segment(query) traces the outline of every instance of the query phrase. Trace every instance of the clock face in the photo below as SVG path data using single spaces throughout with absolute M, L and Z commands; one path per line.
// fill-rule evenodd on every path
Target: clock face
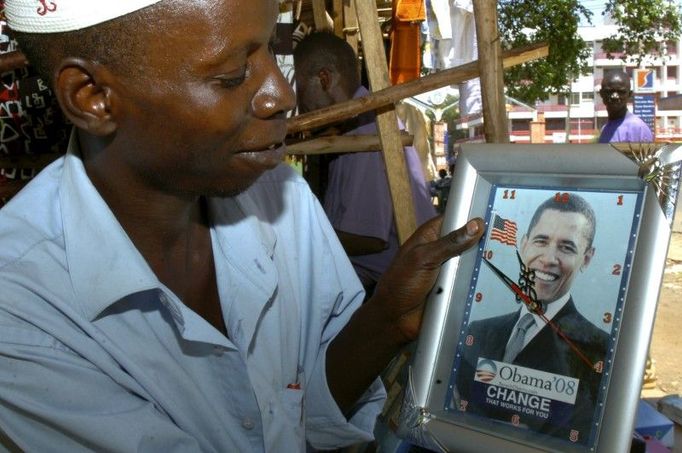
M 532 430 L 569 443 L 592 448 L 600 420 L 613 351 L 616 343 L 638 224 L 642 193 L 532 188 L 517 186 L 493 186 L 486 211 L 487 232 L 480 244 L 464 313 L 464 318 L 453 362 L 450 386 L 446 398 L 446 410 L 496 420 L 515 429 Z M 522 335 L 520 351 L 512 355 L 509 351 L 522 316 L 531 311 L 535 312 L 534 321 Z M 541 310 L 528 310 L 536 302 Z
M 634 243 L 633 222 L 639 218 L 634 214 L 639 204 L 639 193 L 564 191 L 507 187 L 493 187 L 486 217 L 487 233 L 479 248 L 480 257 L 471 286 L 469 322 L 518 310 L 521 303 L 493 270 L 482 261 L 487 260 L 515 282 L 527 289 L 532 284 L 537 292 L 543 285 L 538 274 L 529 282 L 530 269 L 524 270 L 522 243 L 536 209 L 549 198 L 567 204 L 572 195 L 579 196 L 588 203 L 594 213 L 595 219 L 593 246 L 594 252 L 587 264 L 570 268 L 564 263 L 566 255 L 546 258 L 551 263 L 530 262 L 527 267 L 538 269 L 543 267 L 549 271 L 544 280 L 560 281 L 572 271 L 570 285 L 565 281 L 562 289 L 567 289 L 576 301 L 603 301 L 599 303 L 580 303 L 581 314 L 608 334 L 613 328 L 611 320 L 623 288 L 623 275 L 629 268 Z M 570 229 L 560 236 L 557 230 L 570 219 L 570 214 L 547 218 L 545 231 L 537 231 L 541 241 L 564 240 L 578 246 L 581 234 L 571 235 Z M 530 250 L 535 239 L 528 239 L 526 249 L 527 259 L 541 261 L 537 256 L 542 252 Z M 554 248 L 568 247 L 572 244 L 555 243 L 546 245 Z M 548 288 L 548 298 L 561 293 Z M 580 255 L 581 250 L 576 250 L 574 255 Z M 556 238 L 551 237 L 552 233 L 558 233 Z

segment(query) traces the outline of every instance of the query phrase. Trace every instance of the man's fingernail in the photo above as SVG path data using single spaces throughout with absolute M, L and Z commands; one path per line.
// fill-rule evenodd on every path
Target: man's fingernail
M 479 230 L 479 223 L 473 220 L 467 223 L 466 228 L 467 234 L 471 236 L 475 235 Z

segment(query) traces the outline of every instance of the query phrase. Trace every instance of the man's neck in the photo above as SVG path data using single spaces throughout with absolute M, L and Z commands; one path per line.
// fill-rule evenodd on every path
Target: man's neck
M 608 120 L 611 121 L 618 121 L 624 119 L 628 112 L 627 108 L 623 110 L 617 112 L 609 113 L 608 114 Z

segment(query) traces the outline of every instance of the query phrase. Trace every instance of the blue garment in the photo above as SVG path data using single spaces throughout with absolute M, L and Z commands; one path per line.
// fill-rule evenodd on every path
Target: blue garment
M 639 117 L 628 111 L 624 117 L 617 120 L 608 120 L 602 129 L 598 143 L 635 142 L 633 143 L 646 142 L 653 142 L 653 136 L 651 131 L 647 125 Z
M 233 198 L 210 199 L 211 234 L 219 293 L 229 339 L 185 305 L 159 281 L 87 177 L 73 142 L 68 154 L 48 167 L 0 212 L 0 429 L 25 451 L 214 451 L 219 452 L 304 451 L 306 439 L 313 447 L 328 448 L 369 440 L 385 394 L 378 379 L 370 388 L 349 423 L 337 407 L 326 385 L 325 356 L 327 346 L 363 300 L 362 288 L 326 217 L 304 180 L 284 164 L 262 176 L 249 190 Z

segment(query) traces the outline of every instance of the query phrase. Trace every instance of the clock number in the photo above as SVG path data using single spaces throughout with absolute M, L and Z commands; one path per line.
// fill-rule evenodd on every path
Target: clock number
M 619 264 L 614 264 L 612 270 L 612 275 L 621 275 L 622 266 Z
M 618 195 L 617 200 L 617 204 L 618 206 L 622 206 L 623 204 L 623 195 Z
M 459 409 L 460 411 L 464 412 L 467 410 L 468 402 L 469 401 L 464 400 L 460 400 Z
M 492 250 L 484 250 L 482 253 L 483 258 L 488 260 L 492 259 L 492 258 L 494 254 Z
M 565 192 L 564 193 L 558 192 L 555 195 L 555 201 L 559 203 L 568 203 L 570 198 L 570 194 Z
M 516 192 L 515 190 L 511 190 L 511 191 L 506 189 L 503 193 L 503 199 L 515 199 Z
M 468 346 L 472 346 L 474 343 L 474 336 L 472 335 L 468 335 L 465 340 L 465 344 Z
M 481 302 L 483 299 L 483 294 L 481 292 L 477 292 L 475 295 L 475 301 L 477 302 Z
M 574 430 L 572 429 L 569 434 L 569 439 L 570 441 L 575 443 L 576 442 L 579 440 L 579 432 L 578 430 Z
M 609 312 L 605 312 L 603 317 L 602 319 L 604 323 L 608 324 L 612 322 L 612 317 L 613 319 L 612 313 Z

